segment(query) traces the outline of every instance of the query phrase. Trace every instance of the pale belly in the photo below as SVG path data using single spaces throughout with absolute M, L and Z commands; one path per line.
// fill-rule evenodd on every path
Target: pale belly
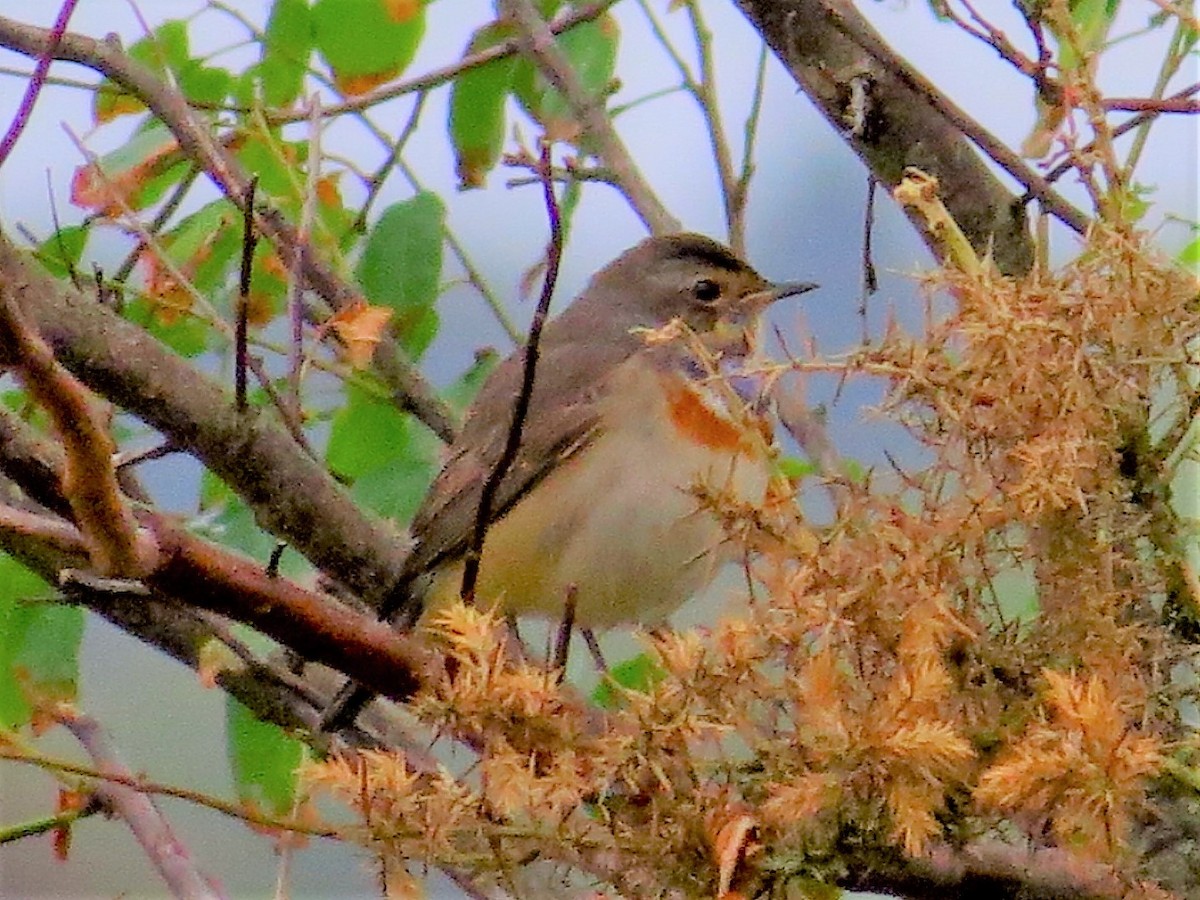
M 657 623 L 710 582 L 723 565 L 738 558 L 738 550 L 712 512 L 702 508 L 690 489 L 699 482 L 747 502 L 762 503 L 769 479 L 769 466 L 762 452 L 710 448 L 683 440 L 660 409 L 648 409 L 649 400 L 617 430 L 609 429 L 586 448 L 563 463 L 488 531 L 476 595 L 480 605 L 493 604 L 515 615 L 538 615 L 560 620 L 568 595 L 574 594 L 577 624 L 597 629 L 624 622 Z M 426 598 L 428 608 L 434 608 L 459 594 L 462 563 L 440 569 Z

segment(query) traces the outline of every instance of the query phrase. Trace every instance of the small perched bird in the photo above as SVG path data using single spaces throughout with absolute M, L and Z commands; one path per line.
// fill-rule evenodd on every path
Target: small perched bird
M 569 308 L 546 324 L 519 451 L 495 494 L 475 595 L 513 615 L 538 614 L 561 620 L 570 596 L 578 626 L 589 628 L 634 621 L 655 625 L 705 585 L 736 552 L 715 514 L 701 506 L 692 489 L 700 482 L 745 502 L 763 503 L 771 476 L 769 426 L 721 374 L 753 352 L 760 312 L 777 299 L 814 289 L 813 283 L 769 283 L 727 247 L 702 235 L 684 233 L 648 238 L 599 271 Z M 412 627 L 425 609 L 437 607 L 458 595 L 483 491 L 507 440 L 522 379 L 523 353 L 517 350 L 494 370 L 473 402 L 462 431 L 412 523 L 414 546 L 403 573 L 379 612 L 401 627 Z M 334 729 L 351 721 L 371 694 L 350 682 L 327 709 L 321 727 Z M 682 338 L 652 333 L 678 320 Z

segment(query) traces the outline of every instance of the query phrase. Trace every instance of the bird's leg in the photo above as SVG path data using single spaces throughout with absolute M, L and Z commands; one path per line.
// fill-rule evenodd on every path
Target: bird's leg
M 527 663 L 531 662 L 531 656 L 519 632 L 517 617 L 511 613 L 505 613 L 504 618 L 507 634 L 508 654 L 520 663 Z
M 564 613 L 558 628 L 553 653 L 550 660 L 551 671 L 557 671 L 559 684 L 564 679 L 568 659 L 571 635 L 574 625 L 576 611 L 577 591 L 577 586 L 573 584 L 568 587 L 565 598 Z
M 609 670 L 594 632 L 589 628 L 580 628 L 581 635 L 594 661 L 597 671 L 603 675 L 607 675 Z

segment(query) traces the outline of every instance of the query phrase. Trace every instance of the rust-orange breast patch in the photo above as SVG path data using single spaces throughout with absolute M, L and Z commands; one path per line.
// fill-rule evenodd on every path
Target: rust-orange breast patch
M 671 421 L 675 428 L 691 441 L 714 450 L 736 453 L 744 448 L 744 435 L 739 427 L 710 406 L 704 397 L 685 382 L 673 378 L 666 380 L 667 402 Z

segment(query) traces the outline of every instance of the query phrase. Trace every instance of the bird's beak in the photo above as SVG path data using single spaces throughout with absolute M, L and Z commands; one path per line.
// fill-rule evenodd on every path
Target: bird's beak
M 785 297 L 794 296 L 816 289 L 819 285 L 811 282 L 781 282 L 768 285 L 766 289 L 742 296 L 741 301 L 743 306 L 754 313 L 760 312 L 768 306 Z
M 771 285 L 767 292 L 770 296 L 769 302 L 774 302 L 785 297 L 794 296 L 811 291 L 819 287 L 818 284 L 810 282 L 782 282 Z

